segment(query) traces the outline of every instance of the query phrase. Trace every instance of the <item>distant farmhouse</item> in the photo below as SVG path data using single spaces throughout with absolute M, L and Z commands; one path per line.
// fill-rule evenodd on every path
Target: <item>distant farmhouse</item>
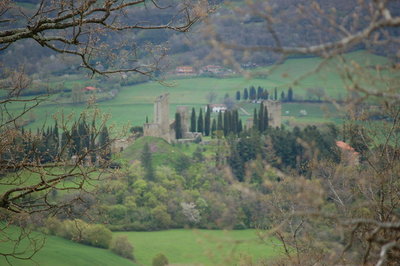
M 175 71 L 177 75 L 192 75 L 196 74 L 193 67 L 189 66 L 178 66 Z
M 154 103 L 154 110 L 153 123 L 144 123 L 143 130 L 144 136 L 150 136 L 159 137 L 164 139 L 170 143 L 176 141 L 175 126 L 175 121 L 170 122 L 169 117 L 169 94 L 167 93 L 157 97 Z M 177 113 L 179 113 L 181 118 L 182 140 L 178 141 L 192 141 L 196 139 L 201 138 L 201 133 L 195 132 L 189 132 L 189 110 L 187 106 L 177 106 Z
M 211 112 L 225 112 L 227 110 L 227 106 L 224 104 L 210 104 L 205 107 L 205 111 L 206 113 L 209 106 L 211 110 Z
M 96 91 L 97 92 L 101 92 L 101 89 L 95 87 L 89 86 L 86 87 L 82 89 L 82 90 L 86 92 L 92 91 L 92 92 Z

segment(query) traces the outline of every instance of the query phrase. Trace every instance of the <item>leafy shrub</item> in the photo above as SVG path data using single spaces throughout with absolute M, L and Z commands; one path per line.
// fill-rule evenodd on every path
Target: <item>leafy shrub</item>
M 166 256 L 164 254 L 160 253 L 161 254 L 157 254 L 153 259 L 152 262 L 152 266 L 164 266 L 169 264 L 168 260 Z
M 117 236 L 117 237 L 113 239 L 110 246 L 110 250 L 118 255 L 131 260 L 134 260 L 134 256 L 133 253 L 134 249 L 133 247 L 126 236 Z
M 85 231 L 84 233 L 84 237 L 83 242 L 89 245 L 102 248 L 109 248 L 112 237 L 112 232 L 107 228 L 103 225 L 99 224 L 94 224 L 96 225 L 89 225 Z

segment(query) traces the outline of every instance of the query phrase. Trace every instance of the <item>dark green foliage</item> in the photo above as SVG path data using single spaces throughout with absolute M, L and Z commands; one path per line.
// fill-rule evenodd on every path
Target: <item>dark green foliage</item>
M 176 112 L 178 113 L 175 113 L 175 138 L 177 139 L 181 139 L 182 137 L 182 130 L 181 117 L 180 113 Z
M 253 119 L 253 129 L 259 130 L 258 129 L 258 121 L 259 121 L 256 108 L 254 108 Z
M 262 99 L 263 97 L 264 89 L 262 87 L 258 86 L 257 91 L 257 99 Z
M 248 90 L 249 89 L 245 88 L 243 94 L 243 99 L 246 100 L 250 97 L 249 96 Z
M 214 136 L 217 129 L 217 124 L 215 118 L 213 118 L 211 129 L 211 135 Z
M 278 95 L 277 88 L 274 88 L 274 100 L 278 100 Z
M 168 260 L 166 256 L 164 254 L 160 253 L 161 254 L 158 254 L 154 257 L 152 262 L 152 266 L 165 266 L 169 264 Z
M 256 90 L 254 86 L 252 86 L 250 87 L 249 98 L 251 100 L 255 100 L 257 96 Z
M 204 126 L 203 117 L 202 110 L 200 107 L 199 118 L 198 116 L 197 127 L 197 132 L 203 133 L 204 131 Z
M 217 129 L 218 131 L 223 130 L 223 122 L 222 117 L 222 113 L 221 110 L 218 114 L 217 121 Z
M 285 94 L 285 93 L 283 90 L 281 93 L 281 101 L 286 101 Z
M 104 125 L 101 130 L 99 140 L 99 147 L 101 151 L 100 155 L 102 159 L 107 160 L 107 161 L 111 159 L 111 146 L 110 148 L 111 143 L 107 127 L 108 126 Z
M 293 100 L 293 89 L 290 87 L 288 90 L 287 96 L 287 100 L 290 102 L 294 101 Z
M 190 127 L 190 132 L 196 132 L 196 115 L 195 108 L 192 108 L 191 118 L 190 122 L 191 120 Z
M 241 96 L 240 91 L 237 91 L 236 94 L 236 100 L 239 101 L 241 100 Z
M 152 162 L 152 156 L 149 144 L 146 142 L 143 148 L 143 150 L 141 156 L 141 162 L 143 167 L 145 171 L 145 179 L 148 180 L 154 180 L 154 170 Z
M 209 136 L 210 135 L 211 119 L 211 110 L 210 106 L 207 106 L 207 110 L 205 116 L 204 130 L 205 136 Z

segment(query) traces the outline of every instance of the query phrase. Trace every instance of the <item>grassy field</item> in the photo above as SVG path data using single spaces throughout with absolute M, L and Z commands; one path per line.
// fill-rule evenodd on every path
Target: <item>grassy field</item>
M 35 255 L 31 261 L 26 261 L 11 259 L 10 262 L 14 265 L 69 266 L 74 265 L 78 266 L 102 265 L 106 266 L 141 265 L 151 265 L 152 260 L 157 254 L 162 253 L 168 258 L 170 264 L 177 265 L 231 265 L 245 259 L 248 264 L 251 259 L 254 262 L 263 259 L 269 259 L 281 256 L 281 249 L 275 240 L 267 240 L 263 242 L 256 236 L 256 230 L 239 230 L 233 231 L 211 230 L 198 230 L 177 229 L 173 230 L 150 232 L 115 232 L 113 236 L 122 235 L 126 235 L 134 247 L 135 263 L 118 256 L 108 250 L 88 246 L 79 244 L 54 236 L 44 236 L 38 233 L 33 234 L 38 239 L 45 239 L 45 246 Z M 6 252 L 10 251 L 10 245 L 0 241 L 0 252 Z M 11 227 L 12 235 L 17 236 L 17 227 Z M 0 257 L 0 265 L 8 265 L 3 257 Z M 25 247 L 23 241 L 21 248 Z
M 252 85 L 261 86 L 272 92 L 273 88 L 277 87 L 279 96 L 281 90 L 287 91 L 287 87 L 293 87 L 295 98 L 307 99 L 313 95 L 308 92 L 308 88 L 321 89 L 327 96 L 335 98 L 343 98 L 348 94 L 345 88 L 348 83 L 342 79 L 339 70 L 344 64 L 337 59 L 331 60 L 320 65 L 323 61 L 318 58 L 300 58 L 298 59 L 289 59 L 275 67 L 264 67 L 252 71 L 253 77 L 207 78 L 197 77 L 184 79 L 166 80 L 172 86 L 164 86 L 157 82 L 149 82 L 133 86 L 122 87 L 120 93 L 112 100 L 96 104 L 102 111 L 111 115 L 110 124 L 115 124 L 119 129 L 124 125 L 142 125 L 145 121 L 147 115 L 151 122 L 153 114 L 153 101 L 161 93 L 170 93 L 170 105 L 169 112 L 172 120 L 177 105 L 187 105 L 198 109 L 208 103 L 206 95 L 213 91 L 217 96 L 216 102 L 221 102 L 225 94 L 235 97 L 236 90 L 242 91 Z M 35 122 L 28 126 L 34 128 L 41 127 L 43 123 L 52 121 L 52 115 L 63 112 L 67 114 L 72 113 L 79 115 L 85 108 L 84 104 L 77 105 L 65 104 L 50 101 L 42 103 L 40 107 L 34 109 Z M 389 61 L 384 57 L 370 54 L 364 51 L 355 51 L 344 56 L 347 61 L 353 61 L 363 66 L 384 65 Z M 326 120 L 322 115 L 318 118 L 310 115 L 303 121 L 310 122 L 318 122 Z M 13 111 L 21 110 L 22 104 L 14 103 L 8 107 Z M 303 105 L 315 106 L 315 104 L 304 103 Z M 292 115 L 291 120 L 300 118 Z
M 45 241 L 45 246 L 34 256 L 32 260 L 24 261 L 20 260 L 10 259 L 11 265 L 19 265 L 23 266 L 28 265 L 53 266 L 55 265 L 60 266 L 89 266 L 93 265 L 106 266 L 119 265 L 117 266 L 131 265 L 135 265 L 134 263 L 115 254 L 108 250 L 97 248 L 75 243 L 55 236 L 46 236 Z M 2 242 L 0 238 L 0 252 L 9 252 L 11 249 L 10 242 Z M 12 230 L 11 236 L 16 237 L 18 228 L 14 227 L 8 230 Z M 4 257 L 0 256 L 0 265 L 8 265 Z M 34 233 L 35 238 L 39 239 L 43 239 L 44 236 L 38 233 Z M 23 247 L 26 242 L 22 242 L 22 249 Z
M 126 235 L 135 248 L 134 252 L 137 262 L 141 265 L 151 265 L 151 261 L 157 254 L 162 253 L 166 256 L 171 264 L 176 265 L 231 265 L 246 257 L 250 257 L 255 261 L 265 258 L 273 258 L 281 255 L 281 250 L 272 240 L 262 244 L 256 234 L 256 230 L 239 230 L 233 231 L 211 230 L 189 230 L 179 229 L 177 230 L 172 230 L 153 232 L 123 232 L 113 233 L 116 235 Z

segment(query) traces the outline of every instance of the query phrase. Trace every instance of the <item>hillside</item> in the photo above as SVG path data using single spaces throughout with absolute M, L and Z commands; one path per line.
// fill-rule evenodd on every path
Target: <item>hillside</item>
M 66 266 L 76 265 L 83 266 L 88 266 L 93 265 L 106 266 L 121 265 L 119 266 L 130 265 L 135 265 L 134 263 L 115 254 L 108 250 L 75 243 L 55 236 L 45 236 L 35 233 L 35 235 L 30 237 L 35 237 L 39 239 L 45 239 L 45 245 L 32 259 L 27 261 L 21 260 L 10 259 L 11 265 L 20 266 L 36 265 L 47 266 L 55 266 L 53 265 Z M 1 252 L 9 251 L 11 243 L 0 241 L 0 248 Z M 0 258 L 0 265 L 7 265 L 7 263 L 2 255 Z M 17 229 L 13 227 L 12 229 L 7 229 L 14 231 L 11 235 L 16 237 Z M 25 242 L 21 242 L 23 247 Z

